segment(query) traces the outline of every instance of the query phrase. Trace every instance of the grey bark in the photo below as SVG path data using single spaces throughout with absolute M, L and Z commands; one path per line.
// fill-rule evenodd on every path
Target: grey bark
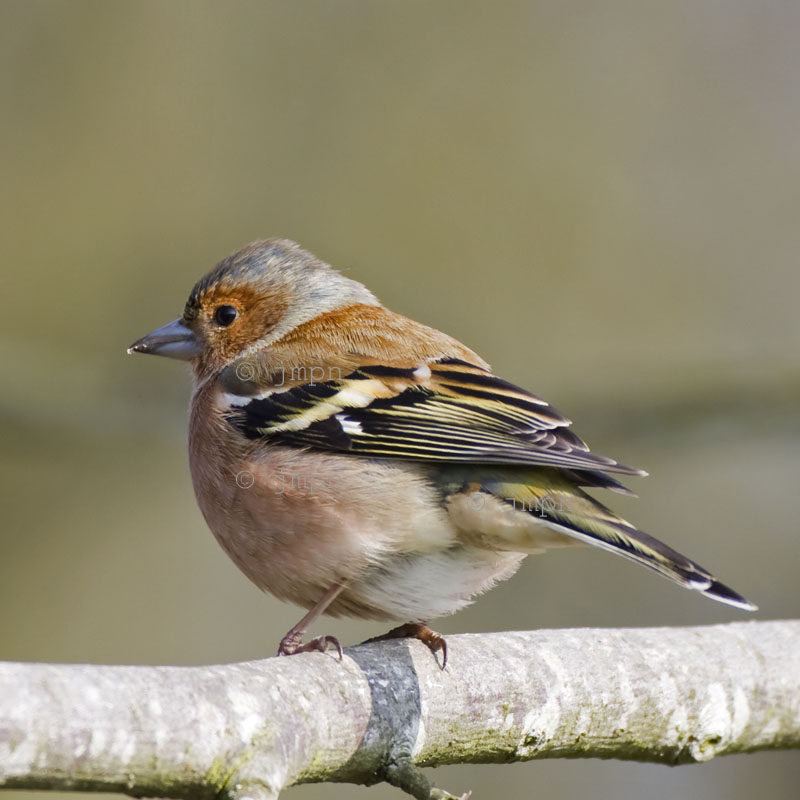
M 329 653 L 208 667 L 144 667 L 0 663 L 0 787 L 97 791 L 179 798 L 276 798 L 283 787 L 310 781 L 391 782 L 419 798 L 451 796 L 433 788 L 418 767 L 469 762 L 499 762 L 558 757 L 601 757 L 675 764 L 765 749 L 800 748 L 800 620 L 689 628 L 608 630 L 582 629 L 450 636 L 447 670 L 442 671 L 430 652 L 420 642 L 390 641 L 347 648 L 342 662 Z

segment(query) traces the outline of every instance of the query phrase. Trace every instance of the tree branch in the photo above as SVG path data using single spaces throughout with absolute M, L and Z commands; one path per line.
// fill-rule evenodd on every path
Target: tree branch
M 329 653 L 208 667 L 138 667 L 1 663 L 0 668 L 0 787 L 9 788 L 83 790 L 178 798 L 276 798 L 283 787 L 302 782 L 337 781 L 370 784 L 386 779 L 419 798 L 451 796 L 432 787 L 418 767 L 469 762 L 501 762 L 554 757 L 618 758 L 672 764 L 707 760 L 717 755 L 800 747 L 800 620 L 689 628 L 606 630 L 583 629 L 450 636 L 447 670 L 441 671 L 428 649 L 416 641 L 387 641 L 347 649 L 342 663 Z

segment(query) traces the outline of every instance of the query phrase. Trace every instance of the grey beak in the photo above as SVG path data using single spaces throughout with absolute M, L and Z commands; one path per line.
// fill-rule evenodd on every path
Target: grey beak
M 176 319 L 133 343 L 128 349 L 127 353 L 144 353 L 158 355 L 181 360 L 189 360 L 201 355 L 201 347 L 194 334 L 180 319 Z

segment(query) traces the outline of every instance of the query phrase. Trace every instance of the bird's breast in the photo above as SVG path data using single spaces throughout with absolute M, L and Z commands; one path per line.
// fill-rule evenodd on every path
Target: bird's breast
M 393 564 L 458 547 L 457 533 L 442 503 L 442 497 L 425 472 L 414 465 L 388 462 L 243 439 L 221 416 L 193 408 L 189 441 L 191 473 L 198 504 L 211 530 L 227 554 L 257 586 L 281 598 L 306 606 L 313 605 L 336 580 L 354 581 L 370 575 L 387 575 Z

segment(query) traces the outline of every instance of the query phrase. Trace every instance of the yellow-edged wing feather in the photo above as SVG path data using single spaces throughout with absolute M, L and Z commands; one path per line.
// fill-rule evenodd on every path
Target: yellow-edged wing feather
M 543 465 L 570 469 L 642 475 L 646 473 L 590 452 L 585 443 L 567 428 L 571 422 L 540 398 L 491 374 L 487 369 L 456 359 L 444 359 L 415 368 L 380 365 L 363 366 L 339 380 L 303 384 L 286 390 L 277 390 L 232 410 L 230 419 L 247 437 L 379 457 L 424 461 Z M 615 488 L 622 488 L 611 479 L 607 480 Z

